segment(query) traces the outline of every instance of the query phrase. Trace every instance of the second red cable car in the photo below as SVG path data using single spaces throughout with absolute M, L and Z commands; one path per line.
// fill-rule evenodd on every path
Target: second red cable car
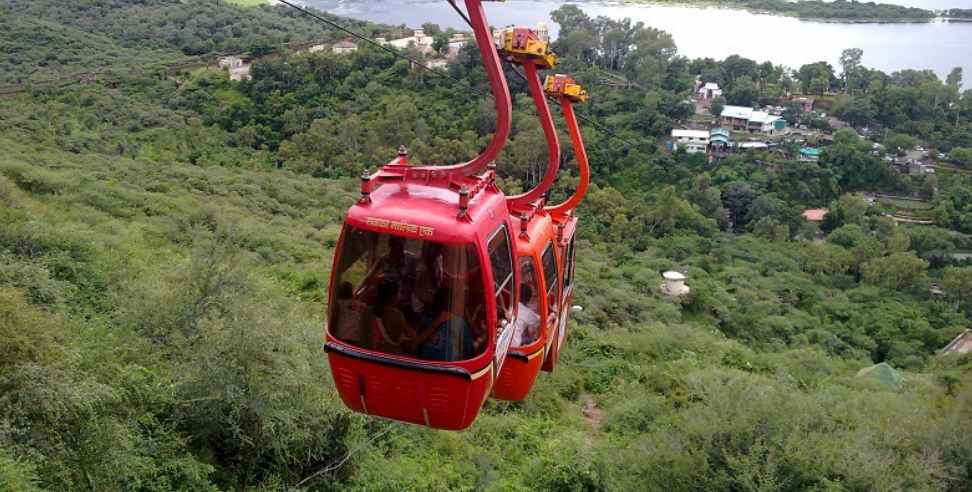
M 538 68 L 554 68 L 557 59 L 546 43 L 527 28 L 507 29 L 503 34 L 501 53 L 524 67 L 525 75 L 547 143 L 548 163 L 543 179 L 536 187 L 520 195 L 509 197 L 508 202 L 514 223 L 518 228 L 516 243 L 517 264 L 520 271 L 519 297 L 520 301 L 511 348 L 493 391 L 494 397 L 504 400 L 523 400 L 532 388 L 549 347 L 549 341 L 557 326 L 559 285 L 562 272 L 553 243 L 556 231 L 553 221 L 544 208 L 546 194 L 555 182 L 560 160 L 560 146 L 543 85 L 537 72 Z
M 586 195 L 590 180 L 590 171 L 588 158 L 580 129 L 573 108 L 573 104 L 587 102 L 588 93 L 569 76 L 559 74 L 546 79 L 545 87 L 546 92 L 557 97 L 562 109 L 579 170 L 579 184 L 572 196 L 563 202 L 546 208 L 557 228 L 557 232 L 555 244 L 563 273 L 558 307 L 560 315 L 555 337 L 550 343 L 542 369 L 549 372 L 553 370 L 559 358 L 562 347 L 567 335 L 568 314 L 572 306 L 574 294 L 576 247 L 576 236 L 578 220 L 574 212 Z

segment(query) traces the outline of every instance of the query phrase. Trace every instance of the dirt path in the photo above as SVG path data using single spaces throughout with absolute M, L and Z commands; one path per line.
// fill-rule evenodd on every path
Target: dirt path
M 604 414 L 603 410 L 597 407 L 591 395 L 586 394 L 581 397 L 582 403 L 582 411 L 585 420 L 595 432 L 599 431 Z

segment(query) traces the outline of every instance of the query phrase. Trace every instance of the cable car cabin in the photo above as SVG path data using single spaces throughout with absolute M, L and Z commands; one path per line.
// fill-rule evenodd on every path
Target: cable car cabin
M 589 163 L 581 132 L 573 108 L 573 104 L 586 102 L 589 94 L 569 76 L 560 74 L 546 78 L 545 87 L 546 94 L 557 98 L 561 105 L 580 173 L 579 184 L 573 195 L 560 204 L 546 207 L 546 211 L 550 214 L 557 231 L 555 242 L 557 257 L 562 268 L 562 283 L 558 309 L 560 314 L 555 339 L 551 343 L 542 367 L 543 371 L 552 372 L 559 358 L 567 333 L 567 323 L 574 296 L 577 219 L 574 212 L 586 195 L 590 179 Z
M 560 213 L 551 213 L 552 221 L 557 231 L 554 241 L 556 256 L 561 269 L 561 275 L 562 283 L 559 295 L 556 299 L 558 316 L 556 329 L 551 331 L 552 335 L 542 367 L 545 372 L 552 372 L 558 360 L 563 344 L 566 339 L 570 309 L 573 305 L 576 249 L 575 244 L 578 219 L 571 215 Z
M 425 168 L 390 165 L 377 175 L 379 182 L 373 192 L 363 191 L 363 198 L 348 213 L 334 262 L 325 345 L 335 382 L 343 402 L 353 410 L 377 416 L 444 429 L 463 430 L 474 421 L 500 370 L 513 337 L 516 308 L 516 276 L 513 259 L 513 228 L 503 193 L 495 186 L 492 169 L 480 176 L 466 177 Z
M 492 164 L 510 136 L 512 104 L 510 94 L 481 0 L 466 0 L 466 7 L 495 102 L 497 127 L 487 147 L 471 161 L 449 166 L 410 166 L 406 151 L 375 174 L 362 176 L 362 198 L 349 210 L 334 259 L 330 283 L 325 346 L 335 384 L 344 403 L 353 410 L 366 414 L 443 429 L 462 430 L 471 425 L 492 389 L 512 340 L 517 307 L 517 273 L 513 259 L 513 228 L 505 195 L 496 185 Z
M 516 260 L 520 275 L 518 315 L 515 325 L 512 346 L 493 393 L 494 397 L 505 400 L 522 400 L 530 392 L 555 336 L 561 311 L 560 293 L 562 270 L 555 243 L 556 231 L 550 215 L 544 209 L 544 197 L 556 180 L 560 159 L 560 145 L 544 89 L 537 72 L 537 68 L 552 68 L 558 60 L 547 44 L 528 28 L 512 28 L 506 30 L 501 37 L 503 44 L 501 52 L 515 63 L 522 65 L 545 137 L 548 157 L 547 169 L 539 184 L 525 193 L 507 198 L 517 231 Z
M 551 343 L 555 340 L 562 307 L 560 296 L 562 272 L 556 241 L 556 229 L 550 215 L 541 208 L 537 211 L 519 214 L 514 211 L 513 223 L 517 228 L 516 255 L 519 272 L 519 305 L 511 347 L 504 366 L 494 389 L 494 398 L 516 401 L 524 399 L 532 388 L 546 355 L 551 349 Z

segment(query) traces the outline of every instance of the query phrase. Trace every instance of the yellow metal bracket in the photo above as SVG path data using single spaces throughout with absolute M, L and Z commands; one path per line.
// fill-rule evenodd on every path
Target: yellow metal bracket
M 563 74 L 551 75 L 546 77 L 544 90 L 549 95 L 555 97 L 564 97 L 572 102 L 577 102 L 584 103 L 588 100 L 589 96 L 588 92 L 571 77 Z
M 527 60 L 531 60 L 539 69 L 551 69 L 557 64 L 557 56 L 551 49 L 548 42 L 541 40 L 530 28 L 520 27 L 506 29 L 502 32 L 500 40 L 500 53 L 513 59 L 513 61 L 521 64 Z

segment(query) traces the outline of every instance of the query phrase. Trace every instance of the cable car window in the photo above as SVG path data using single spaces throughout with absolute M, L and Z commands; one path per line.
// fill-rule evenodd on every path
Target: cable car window
M 512 304 L 514 299 L 513 286 L 513 263 L 508 232 L 505 225 L 501 225 L 489 240 L 488 245 L 488 250 L 494 281 L 497 309 L 498 331 L 503 325 L 502 320 L 509 322 L 512 318 L 513 308 Z
M 566 262 L 564 270 L 564 282 L 565 290 L 571 286 L 574 280 L 575 245 L 575 240 L 576 236 L 572 236 L 568 245 L 565 258 Z
M 558 280 L 555 255 L 552 242 L 548 244 L 542 256 L 545 282 L 547 282 L 547 293 L 548 307 L 551 312 L 557 311 L 557 294 Z
M 541 321 L 539 314 L 538 298 L 538 284 L 537 271 L 533 257 L 522 257 L 520 261 L 520 286 L 518 312 L 512 344 L 516 347 L 528 345 L 534 342 L 539 338 Z
M 347 226 L 341 247 L 330 305 L 329 330 L 334 337 L 358 347 L 386 354 L 436 361 L 455 361 L 473 358 L 484 351 L 488 343 L 487 322 L 484 304 L 483 277 L 475 244 L 446 244 L 385 234 Z

